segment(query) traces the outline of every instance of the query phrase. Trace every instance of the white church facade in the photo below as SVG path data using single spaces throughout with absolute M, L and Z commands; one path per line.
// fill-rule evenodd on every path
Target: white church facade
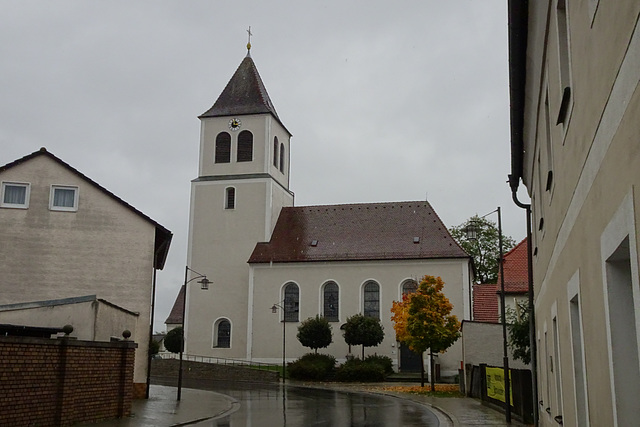
M 212 283 L 207 291 L 200 289 L 195 280 L 187 286 L 185 330 L 187 354 L 275 363 L 282 362 L 284 337 L 286 360 L 291 361 L 310 351 L 299 343 L 296 334 L 301 321 L 317 315 L 325 316 L 332 323 L 333 343 L 321 352 L 332 354 L 340 361 L 345 359 L 350 350 L 344 341 L 340 328 L 349 316 L 359 313 L 380 318 L 386 336 L 379 346 L 367 349 L 366 354 L 388 355 L 400 369 L 408 367 L 410 354 L 398 347 L 391 319 L 392 301 L 401 299 L 423 275 L 441 276 L 445 282 L 445 291 L 459 320 L 470 319 L 472 270 L 470 257 L 458 246 L 430 204 L 424 201 L 294 207 L 294 194 L 290 190 L 290 133 L 279 118 L 251 57 L 248 53 L 214 105 L 202 115 L 198 175 L 192 182 L 187 267 L 207 276 Z M 462 359 L 461 342 L 438 357 L 442 376 L 456 375 Z M 277 313 L 271 312 L 274 304 L 280 307 Z M 351 354 L 359 354 L 360 349 L 351 349 Z

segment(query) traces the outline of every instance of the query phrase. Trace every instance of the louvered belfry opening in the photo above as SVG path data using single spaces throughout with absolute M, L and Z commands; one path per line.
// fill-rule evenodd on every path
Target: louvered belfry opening
M 249 131 L 246 130 L 241 132 L 238 136 L 238 143 L 237 162 L 249 162 L 253 160 L 253 134 Z
M 215 152 L 215 163 L 230 163 L 231 155 L 231 137 L 229 133 L 225 132 L 222 132 L 217 135 L 216 139 Z
M 277 136 L 275 138 L 274 136 L 273 155 L 273 164 L 277 169 L 278 165 L 278 150 L 279 144 Z
M 281 143 L 280 147 L 280 151 L 279 156 L 280 157 L 279 168 L 282 173 L 284 173 L 284 169 L 285 165 L 284 166 L 285 160 L 285 149 L 284 144 Z

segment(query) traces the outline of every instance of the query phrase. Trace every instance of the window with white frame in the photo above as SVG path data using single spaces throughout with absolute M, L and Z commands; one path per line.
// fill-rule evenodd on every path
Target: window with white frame
M 339 304 L 339 287 L 335 282 L 331 281 L 325 284 L 323 290 L 323 315 L 328 321 L 333 322 L 339 322 L 339 312 L 338 308 Z
M 78 188 L 73 186 L 69 186 L 51 185 L 50 202 L 50 209 L 58 211 L 78 211 Z
M 233 210 L 235 207 L 236 196 L 234 187 L 227 187 L 225 191 L 225 209 Z
M 416 281 L 412 279 L 409 279 L 402 283 L 402 292 L 403 296 L 408 295 L 417 291 L 418 287 L 418 285 Z
M 219 319 L 214 326 L 214 347 L 219 348 L 230 348 L 231 338 L 231 322 L 227 319 Z
M 6 182 L 2 182 L 2 193 L 0 201 L 0 207 L 25 209 L 28 208 L 30 192 L 30 184 L 26 183 Z
M 284 288 L 284 311 L 283 316 L 285 322 L 299 322 L 299 287 L 294 283 L 288 283 Z
M 367 317 L 380 318 L 380 288 L 379 284 L 374 281 L 369 281 L 364 285 L 363 290 L 363 300 L 364 316 Z

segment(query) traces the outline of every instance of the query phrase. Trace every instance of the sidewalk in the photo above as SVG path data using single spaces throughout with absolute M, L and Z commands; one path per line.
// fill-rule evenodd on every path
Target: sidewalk
M 180 402 L 176 401 L 177 388 L 157 385 L 151 385 L 149 399 L 134 400 L 132 410 L 132 416 L 127 418 L 110 420 L 97 423 L 80 424 L 80 426 L 119 427 L 174 427 L 193 424 L 200 421 L 205 421 L 235 411 L 240 406 L 239 402 L 229 396 L 211 391 L 183 388 Z
M 240 402 L 229 396 L 211 391 L 182 388 L 182 401 L 176 402 L 177 388 L 152 384 L 150 391 L 150 399 L 134 400 L 131 417 L 89 424 L 80 424 L 80 426 L 119 427 L 173 427 L 189 425 L 209 425 L 206 421 L 235 412 L 240 406 Z M 344 392 L 377 393 L 413 401 L 428 406 L 439 419 L 441 427 L 486 426 L 509 426 L 518 427 L 526 425 L 513 420 L 510 425 L 505 422 L 505 415 L 497 411 L 482 405 L 479 400 L 465 397 L 453 398 L 425 396 L 384 390 L 387 386 L 415 386 L 415 383 L 313 383 L 288 381 L 286 386 L 329 389 Z

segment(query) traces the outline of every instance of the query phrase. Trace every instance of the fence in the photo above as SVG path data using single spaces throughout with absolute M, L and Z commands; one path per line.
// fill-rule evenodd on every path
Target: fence
M 488 366 L 484 364 L 480 364 L 479 366 L 475 365 L 467 370 L 471 378 L 467 383 L 470 384 L 467 394 L 472 397 L 480 398 L 486 404 L 505 410 L 505 402 L 502 383 L 504 382 L 503 368 Z M 533 423 L 533 411 L 532 380 L 531 371 L 527 369 L 510 369 L 510 383 L 512 407 L 511 412 L 518 417 L 525 423 Z
M 249 367 L 253 369 L 271 371 L 281 371 L 281 364 L 272 364 L 261 362 L 249 361 L 241 359 L 237 359 L 217 357 L 194 355 L 188 355 L 183 353 L 183 361 L 189 361 L 222 365 L 229 366 Z M 179 353 L 166 352 L 161 354 L 162 359 L 179 359 Z
M 130 415 L 133 395 L 133 378 L 135 343 L 130 341 L 98 342 L 74 340 L 67 337 L 57 339 L 7 336 L 0 339 L 0 425 L 51 425 L 64 426 L 80 422 L 90 422 Z

